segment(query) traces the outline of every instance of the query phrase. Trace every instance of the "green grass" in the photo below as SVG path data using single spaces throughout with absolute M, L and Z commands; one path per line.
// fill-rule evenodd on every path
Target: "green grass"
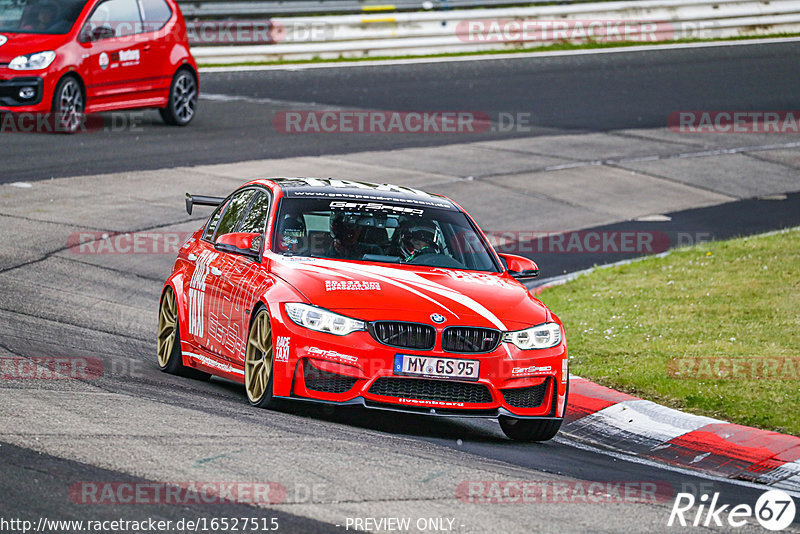
M 579 44 L 564 42 L 543 46 L 496 50 L 489 50 L 473 52 L 462 52 L 397 56 L 384 56 L 349 58 L 344 57 L 325 59 L 318 58 L 302 60 L 282 60 L 259 62 L 216 63 L 200 64 L 200 67 L 254 66 L 296 64 L 357 62 L 421 58 L 455 57 L 540 52 L 561 51 L 625 47 L 649 45 L 658 45 L 682 43 L 691 43 L 737 41 L 757 39 L 800 37 L 800 33 L 777 33 L 779 34 L 757 35 L 709 39 L 685 39 L 651 42 L 588 42 Z
M 595 382 L 686 411 L 759 428 L 800 435 L 800 228 L 775 234 L 715 242 L 676 250 L 663 258 L 653 257 L 626 265 L 598 269 L 564 285 L 545 289 L 540 298 L 564 321 L 570 354 L 571 372 Z M 740 373 L 736 379 L 711 379 L 710 365 L 694 367 L 694 374 L 681 365 L 684 378 L 676 378 L 670 359 L 731 358 L 745 364 L 782 361 L 777 370 L 756 366 L 757 374 Z M 795 367 L 786 367 L 784 358 L 791 358 Z M 775 376 L 793 376 L 797 379 L 776 379 Z

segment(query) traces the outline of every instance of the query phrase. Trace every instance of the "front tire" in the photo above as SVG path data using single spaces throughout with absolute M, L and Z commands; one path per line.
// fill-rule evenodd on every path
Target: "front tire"
M 166 124 L 176 126 L 185 126 L 189 124 L 194 117 L 197 105 L 198 95 L 198 88 L 196 76 L 189 69 L 181 68 L 175 75 L 172 81 L 169 92 L 169 99 L 166 107 L 159 109 L 159 113 Z
M 167 287 L 162 296 L 159 313 L 157 341 L 157 353 L 159 369 L 164 372 L 201 380 L 210 380 L 210 374 L 194 369 L 188 368 L 183 365 L 180 344 L 180 336 L 177 303 L 174 291 L 171 287 Z
M 79 81 L 73 76 L 69 75 L 61 79 L 58 83 L 55 90 L 51 109 L 55 124 L 55 131 L 72 134 L 76 132 L 84 123 L 85 97 L 83 89 Z
M 273 346 L 270 317 L 266 309 L 261 308 L 256 314 L 251 325 L 246 348 L 244 369 L 245 379 L 245 388 L 249 402 L 253 406 L 261 408 L 268 408 L 274 404 L 273 395 Z
M 520 419 L 504 416 L 499 416 L 499 422 L 501 427 L 506 436 L 514 440 L 529 442 L 533 442 L 546 441 L 552 439 L 558 432 L 562 423 L 562 419 L 556 420 L 532 420 Z

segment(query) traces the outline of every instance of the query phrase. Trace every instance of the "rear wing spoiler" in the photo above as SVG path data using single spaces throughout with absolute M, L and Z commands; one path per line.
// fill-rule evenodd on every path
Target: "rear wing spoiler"
M 216 206 L 220 205 L 225 199 L 224 197 L 215 197 L 209 196 L 193 195 L 186 193 L 185 203 L 186 201 L 186 210 L 189 215 L 192 215 L 193 205 Z

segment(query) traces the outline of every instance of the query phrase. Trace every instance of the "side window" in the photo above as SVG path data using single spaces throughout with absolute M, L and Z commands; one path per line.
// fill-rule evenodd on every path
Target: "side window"
M 227 206 L 227 202 L 220 205 L 212 214 L 210 218 L 206 227 L 206 230 L 203 236 L 203 239 L 210 240 L 213 238 L 214 234 L 219 222 L 221 216 L 223 212 Z
M 245 213 L 252 199 L 256 192 L 255 190 L 249 189 L 236 194 L 229 201 L 220 220 L 214 235 L 214 241 L 219 236 L 236 231 L 238 225 Z
M 113 31 L 113 35 L 107 35 L 107 37 L 119 37 L 132 35 L 141 31 L 142 23 L 137 0 L 109 0 L 98 5 L 86 23 L 89 28 L 89 32 L 93 32 L 98 28 L 108 28 Z
M 269 208 L 269 196 L 263 192 L 259 192 L 250 209 L 243 221 L 239 232 L 263 233 L 265 229 Z
M 149 32 L 156 31 L 162 28 L 168 22 L 172 15 L 172 11 L 164 0 L 140 0 L 143 9 L 144 19 L 144 31 Z

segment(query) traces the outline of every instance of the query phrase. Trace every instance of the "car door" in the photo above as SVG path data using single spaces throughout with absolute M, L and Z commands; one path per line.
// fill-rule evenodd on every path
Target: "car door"
M 236 270 L 242 257 L 236 254 L 218 250 L 213 246 L 221 236 L 238 230 L 257 192 L 255 189 L 245 189 L 233 195 L 227 203 L 214 232 L 210 245 L 216 256 L 210 265 L 206 288 L 205 322 L 208 328 L 203 341 L 204 347 L 225 360 L 232 360 L 241 348 L 237 339 L 238 329 L 233 319 L 235 312 L 233 301 L 233 290 L 230 280 L 231 273 Z
M 169 89 L 173 74 L 171 70 L 170 56 L 172 48 L 176 41 L 174 33 L 181 30 L 176 27 L 170 31 L 165 26 L 175 15 L 165 0 L 139 0 L 142 10 L 142 15 L 144 24 L 141 39 L 147 40 L 149 48 L 145 50 L 148 74 L 142 81 L 142 93 L 154 97 L 156 92 L 162 92 Z
M 243 255 L 232 254 L 233 260 L 223 274 L 228 293 L 230 315 L 228 331 L 231 337 L 227 340 L 226 346 L 240 363 L 244 361 L 245 344 L 248 335 L 249 321 L 253 304 L 256 299 L 256 294 L 268 278 L 266 271 L 256 259 Z M 260 234 L 252 243 L 251 251 L 260 252 L 265 241 L 265 228 L 271 204 L 270 195 L 264 191 L 259 191 L 255 196 L 246 215 L 237 231 L 247 233 Z
M 96 6 L 89 17 L 80 35 L 80 40 L 84 49 L 84 61 L 87 66 L 87 102 L 93 111 L 101 111 L 141 98 L 143 79 L 147 76 L 146 65 L 150 44 L 146 39 L 141 38 L 142 22 L 138 0 L 105 0 Z

